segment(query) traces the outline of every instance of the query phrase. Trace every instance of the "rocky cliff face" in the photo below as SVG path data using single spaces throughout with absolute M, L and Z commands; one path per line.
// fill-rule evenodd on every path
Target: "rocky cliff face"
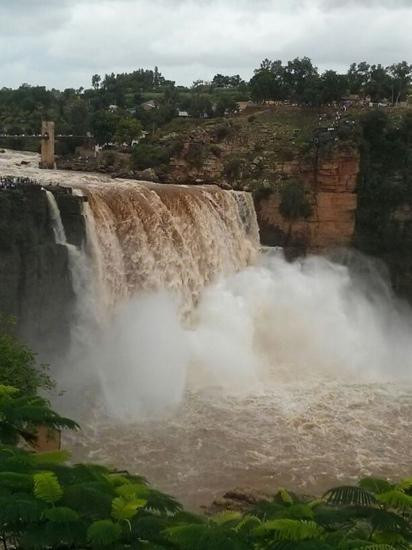
M 302 120 L 267 120 L 262 116 L 254 122 L 229 124 L 207 128 L 197 128 L 186 135 L 178 154 L 171 159 L 166 180 L 187 184 L 214 183 L 224 188 L 240 189 L 252 192 L 254 196 L 262 244 L 270 246 L 282 246 L 293 256 L 307 251 L 320 252 L 330 248 L 350 246 L 354 237 L 357 202 L 356 188 L 360 162 L 359 153 L 353 142 L 334 138 L 316 148 L 313 142 L 313 134 L 317 119 L 308 130 Z M 306 198 L 311 207 L 311 215 L 307 217 L 300 216 L 289 218 L 281 215 L 282 189 L 292 180 L 303 187 Z
M 316 161 L 303 155 L 292 160 L 280 160 L 274 156 L 263 154 L 250 155 L 247 151 L 247 144 L 230 142 L 211 145 L 210 134 L 195 132 L 185 144 L 180 155 L 172 159 L 169 177 L 181 183 L 204 183 L 214 182 L 225 188 L 229 187 L 253 191 L 262 244 L 269 246 L 282 246 L 293 255 L 307 251 L 318 252 L 331 248 L 351 245 L 355 229 L 355 217 L 357 205 L 356 187 L 359 170 L 359 155 L 355 150 L 346 148 L 335 149 L 327 155 L 322 156 Z M 311 206 L 312 214 L 307 218 L 288 219 L 280 213 L 281 192 L 282 186 L 290 180 L 295 180 L 304 187 L 306 196 Z M 198 151 L 199 163 L 189 162 L 191 149 Z M 201 156 L 207 148 L 208 153 L 202 160 Z M 234 158 L 235 150 L 238 156 Z
M 262 244 L 272 246 L 276 245 L 302 252 L 311 251 L 321 251 L 332 247 L 349 246 L 353 238 L 355 226 L 355 215 L 357 204 L 356 185 L 359 168 L 359 157 L 354 153 L 346 153 L 342 152 L 326 159 L 319 160 L 317 167 L 304 161 L 294 161 L 281 164 L 277 168 L 281 180 L 289 177 L 296 178 L 304 187 L 312 212 L 307 219 L 286 219 L 280 212 L 281 197 L 279 192 L 274 190 L 261 194 L 256 194 L 255 204 L 261 233 Z
M 51 349 L 64 349 L 68 342 L 70 325 L 73 313 L 74 298 L 68 265 L 67 247 L 55 243 L 46 195 L 39 185 L 24 184 L 11 188 L 0 188 L 0 309 L 1 313 L 16 317 L 18 331 L 25 341 L 31 344 L 46 359 L 50 358 Z M 56 190 L 54 194 L 59 205 L 69 241 L 79 245 L 84 235 L 83 220 L 80 209 L 80 199 L 62 190 Z M 38 342 L 42 343 L 41 349 Z

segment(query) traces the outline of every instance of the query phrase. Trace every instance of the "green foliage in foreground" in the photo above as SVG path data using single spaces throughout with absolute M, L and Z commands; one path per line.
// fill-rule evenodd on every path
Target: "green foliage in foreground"
M 356 486 L 336 487 L 317 500 L 297 496 L 282 489 L 269 501 L 261 501 L 245 512 L 226 511 L 210 517 L 198 516 L 185 512 L 175 499 L 150 487 L 143 478 L 92 464 L 68 465 L 68 453 L 60 451 L 37 454 L 8 443 L 24 433 L 20 428 L 20 421 L 64 427 L 75 428 L 76 424 L 61 417 L 49 409 L 46 402 L 19 396 L 14 388 L 0 386 L 0 546 L 3 550 L 18 549 L 25 550 L 104 549 L 249 550 L 354 550 L 358 549 L 381 550 L 412 549 L 412 477 L 394 485 L 385 480 L 365 478 Z
M 36 439 L 37 428 L 41 426 L 50 430 L 56 430 L 64 428 L 75 429 L 79 426 L 75 422 L 67 418 L 62 417 L 50 409 L 48 402 L 40 396 L 21 395 L 18 389 L 10 386 L 0 385 L 0 442 L 4 444 L 13 445 L 17 445 L 21 440 L 27 443 L 33 443 Z
M 34 454 L 15 447 L 1 446 L 0 451 L 0 531 L 4 548 L 45 549 L 88 548 L 212 550 L 311 550 L 356 549 L 383 550 L 412 548 L 411 519 L 412 506 L 411 479 L 394 486 L 382 480 L 365 479 L 356 487 L 341 487 L 331 490 L 320 500 L 301 499 L 282 490 L 272 500 L 259 503 L 247 513 L 229 511 L 210 517 L 200 517 L 184 512 L 179 504 L 172 498 L 151 488 L 142 478 L 125 473 L 114 472 L 101 466 L 85 464 L 70 466 L 64 463 L 67 457 L 63 452 Z
M 20 390 L 27 395 L 34 395 L 41 389 L 52 389 L 53 383 L 49 376 L 45 367 L 36 365 L 36 356 L 30 349 L 19 341 L 15 334 L 15 325 L 13 320 L 0 314 L 0 384 L 8 385 L 12 385 Z

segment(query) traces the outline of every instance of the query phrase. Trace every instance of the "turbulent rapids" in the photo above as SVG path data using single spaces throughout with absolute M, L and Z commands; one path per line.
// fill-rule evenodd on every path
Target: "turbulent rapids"
M 57 372 L 71 414 L 78 409 L 83 432 L 66 438 L 77 459 L 99 460 L 141 473 L 161 488 L 171 492 L 194 507 L 235 486 L 248 486 L 269 491 L 285 484 L 293 489 L 318 492 L 328 485 L 368 474 L 392 477 L 410 475 L 412 450 L 410 431 L 412 427 L 412 316 L 409 307 L 395 299 L 383 275 L 371 261 L 349 252 L 334 260 L 314 256 L 288 264 L 278 250 L 258 252 L 258 228 L 250 195 L 223 191 L 213 187 L 162 186 L 125 181 L 113 181 L 101 176 L 36 170 L 34 156 L 22 156 L 30 165 L 16 168 L 14 154 L 0 164 L 2 173 L 28 176 L 42 184 L 59 183 L 88 198 L 83 207 L 88 238 L 81 249 L 68 243 L 53 195 L 47 194 L 56 242 L 68 247 L 69 266 L 77 301 L 76 322 L 72 328 L 72 350 Z

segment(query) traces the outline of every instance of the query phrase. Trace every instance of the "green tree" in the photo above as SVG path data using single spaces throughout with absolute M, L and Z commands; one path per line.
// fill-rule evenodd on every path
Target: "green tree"
M 259 69 L 257 69 L 249 84 L 252 98 L 254 101 L 261 102 L 269 100 L 279 100 L 288 98 L 287 85 L 285 78 L 285 69 L 283 68 L 281 60 L 272 61 L 268 59 L 262 61 Z
M 16 335 L 14 322 L 9 318 L 0 315 L 0 384 L 8 386 L 14 386 L 20 390 L 25 395 L 35 395 L 39 390 L 52 388 L 53 384 L 45 366 L 37 365 L 35 354 L 25 345 L 20 342 Z
M 215 107 L 215 115 L 219 117 L 236 113 L 238 110 L 238 106 L 236 102 L 230 97 L 224 96 L 220 96 L 217 100 Z
M 23 395 L 17 388 L 10 386 L 0 385 L 0 444 L 17 445 L 20 439 L 30 443 L 34 443 L 36 439 L 37 427 L 42 426 L 54 430 L 64 428 L 75 429 L 78 427 L 76 423 L 69 419 L 62 417 L 50 409 L 47 401 L 41 397 L 33 395 Z
M 365 90 L 367 94 L 371 96 L 372 101 L 377 102 L 382 100 L 391 98 L 392 92 L 392 83 L 391 78 L 386 69 L 380 64 L 376 65 L 372 65 L 370 69 L 370 76 L 369 80 L 366 85 Z
M 170 157 L 168 149 L 159 145 L 157 145 L 146 143 L 139 143 L 132 148 L 132 163 L 134 167 L 140 170 L 157 167 L 168 163 Z
M 399 101 L 403 101 L 406 99 L 407 95 L 412 79 L 412 66 L 405 61 L 392 65 L 387 69 L 389 73 L 392 78 L 391 86 L 392 96 L 392 103 L 396 105 Z
M 97 111 L 93 116 L 91 121 L 91 125 L 92 131 L 96 141 L 99 145 L 103 145 L 109 143 L 113 141 L 117 126 L 118 122 L 118 117 L 116 114 L 109 111 Z
M 348 89 L 348 85 L 347 76 L 339 74 L 334 71 L 328 70 L 323 73 L 321 77 L 322 93 L 322 103 L 329 103 L 335 101 L 340 101 L 345 94 L 347 93 Z
M 117 125 L 115 134 L 114 139 L 116 143 L 121 144 L 126 143 L 129 147 L 134 139 L 135 140 L 140 138 L 142 134 L 142 126 L 140 122 L 136 119 L 131 117 L 121 118 Z
M 302 58 L 296 58 L 293 60 L 288 62 L 284 71 L 284 80 L 290 91 L 290 98 L 300 103 L 303 101 L 305 92 L 305 86 L 307 88 L 308 81 L 310 78 L 312 85 L 318 76 L 318 71 L 307 56 Z
M 365 95 L 366 91 L 366 87 L 370 79 L 370 65 L 364 61 L 358 64 L 352 63 L 348 71 L 347 76 L 350 94 L 354 94 Z
M 99 89 L 101 81 L 101 76 L 98 74 L 94 74 L 92 77 L 92 86 L 95 90 Z
M 312 212 L 311 206 L 306 196 L 304 185 L 300 182 L 293 180 L 291 180 L 282 187 L 280 194 L 280 202 L 279 209 L 282 216 L 292 221 L 301 218 L 306 218 L 310 216 Z

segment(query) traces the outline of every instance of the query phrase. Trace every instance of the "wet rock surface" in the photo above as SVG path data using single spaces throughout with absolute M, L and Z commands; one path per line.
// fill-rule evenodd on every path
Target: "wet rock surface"
M 53 349 L 65 349 L 68 343 L 74 304 L 74 296 L 68 266 L 67 248 L 56 243 L 52 228 L 46 195 L 40 185 L 28 183 L 16 183 L 11 185 L 14 180 L 10 178 L 10 187 L 0 188 L 0 309 L 2 313 L 16 318 L 18 330 L 22 337 L 48 360 Z M 80 199 L 62 190 L 55 192 L 63 217 L 69 240 L 75 244 L 80 244 L 84 235 L 84 225 L 80 210 Z

